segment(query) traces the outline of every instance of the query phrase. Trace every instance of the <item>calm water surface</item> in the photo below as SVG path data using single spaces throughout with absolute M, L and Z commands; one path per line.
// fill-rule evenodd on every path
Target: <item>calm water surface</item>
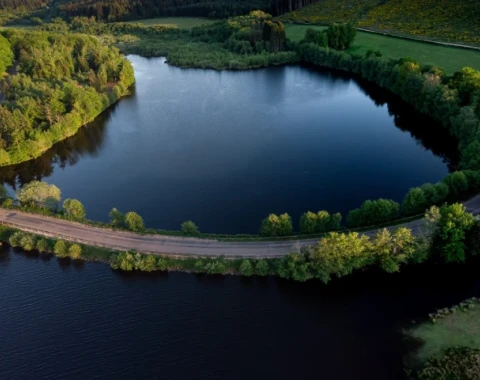
M 273 279 L 246 279 L 233 276 L 217 277 L 182 274 L 124 274 L 113 272 L 104 264 L 80 263 L 74 264 L 51 257 L 11 252 L 5 248 L 0 252 L 0 376 L 1 380 L 34 379 L 304 379 L 314 378 L 344 380 L 403 380 L 402 358 L 408 348 L 400 330 L 438 307 L 445 307 L 471 296 L 480 296 L 480 268 L 456 271 L 454 267 L 429 271 L 408 269 L 401 274 L 359 274 L 325 286 L 316 281 L 303 284 Z
M 419 115 L 397 99 L 376 88 L 346 77 L 296 66 L 243 72 L 219 72 L 207 70 L 181 69 L 166 65 L 165 60 L 129 56 L 135 68 L 137 82 L 134 92 L 74 137 L 57 145 L 39 159 L 0 171 L 0 178 L 16 187 L 33 179 L 42 179 L 61 187 L 64 197 L 77 198 L 83 202 L 91 219 L 107 221 L 109 211 L 113 206 L 125 211 L 133 210 L 142 215 L 148 227 L 178 229 L 182 221 L 192 219 L 204 232 L 249 233 L 258 231 L 261 219 L 270 213 L 288 212 L 296 222 L 303 211 L 324 209 L 343 213 L 369 199 L 381 197 L 400 200 L 410 187 L 443 178 L 455 161 L 454 143 L 437 124 Z

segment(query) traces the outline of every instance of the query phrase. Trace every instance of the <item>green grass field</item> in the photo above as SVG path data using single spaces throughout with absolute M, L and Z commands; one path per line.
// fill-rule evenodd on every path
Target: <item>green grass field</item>
M 169 18 L 163 17 L 165 18 L 156 18 L 139 20 L 131 21 L 129 22 L 136 23 L 140 23 L 146 26 L 155 26 L 162 25 L 175 26 L 180 29 L 189 29 L 193 27 L 212 23 L 219 20 L 215 20 L 203 18 L 177 17 L 173 17 Z
M 467 49 L 444 46 L 376 34 L 365 32 L 358 32 L 354 43 L 348 52 L 362 54 L 371 49 L 380 51 L 385 57 L 392 58 L 412 57 L 423 64 L 429 64 L 437 66 L 444 69 L 449 75 L 466 66 L 472 67 L 477 70 L 480 70 L 480 50 Z M 287 38 L 293 41 L 300 41 L 304 37 L 306 29 L 311 28 L 319 30 L 325 29 L 327 27 L 293 24 L 285 24 Z
M 429 321 L 421 324 L 408 332 L 409 335 L 424 342 L 424 345 L 420 348 L 416 354 L 417 359 L 422 362 L 432 356 L 439 356 L 444 349 L 454 346 L 462 346 L 480 349 L 480 301 L 475 301 L 476 307 L 472 310 L 465 311 L 458 309 L 454 312 L 437 319 L 435 323 Z

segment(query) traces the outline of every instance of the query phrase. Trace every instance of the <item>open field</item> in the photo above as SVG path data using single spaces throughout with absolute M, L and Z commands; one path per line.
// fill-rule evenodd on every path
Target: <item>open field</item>
M 335 22 L 351 22 L 360 27 L 384 32 L 399 33 L 431 39 L 454 42 L 462 42 L 480 45 L 480 2 L 476 0 L 319 0 L 314 4 L 278 17 L 281 21 L 316 24 L 329 24 Z
M 380 51 L 385 57 L 392 58 L 396 58 L 411 57 L 419 61 L 423 64 L 429 64 L 437 66 L 444 69 L 447 73 L 451 74 L 468 65 L 480 71 L 480 51 L 476 50 L 444 46 L 434 44 L 415 41 L 365 32 L 358 32 L 354 43 L 348 52 L 362 54 L 371 49 Z M 300 41 L 304 37 L 306 29 L 311 28 L 319 30 L 325 29 L 327 27 L 293 24 L 285 24 L 287 37 L 293 41 Z
M 155 26 L 164 25 L 174 26 L 180 29 L 189 29 L 193 27 L 212 23 L 219 20 L 208 19 L 204 18 L 182 17 L 161 17 L 163 18 L 141 19 L 143 20 L 128 21 L 131 23 L 140 23 L 146 26 Z

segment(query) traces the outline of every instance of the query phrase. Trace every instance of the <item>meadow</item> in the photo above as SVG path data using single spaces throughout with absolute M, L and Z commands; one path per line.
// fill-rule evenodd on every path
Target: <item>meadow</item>
M 386 57 L 396 59 L 406 57 L 410 57 L 426 65 L 430 64 L 443 68 L 448 74 L 452 74 L 464 67 L 467 66 L 480 70 L 480 50 L 451 47 L 383 35 L 366 32 L 358 32 L 355 41 L 352 46 L 348 51 L 349 53 L 364 54 L 369 50 L 379 51 Z M 319 30 L 327 29 L 323 26 L 318 26 L 294 24 L 285 24 L 286 35 L 290 40 L 298 42 L 304 38 L 305 33 L 308 28 Z
M 217 20 L 204 18 L 182 17 L 160 17 L 162 18 L 143 19 L 141 20 L 129 21 L 129 23 L 138 23 L 142 24 L 146 26 L 169 26 L 176 27 L 180 29 L 190 29 L 193 27 L 216 22 Z

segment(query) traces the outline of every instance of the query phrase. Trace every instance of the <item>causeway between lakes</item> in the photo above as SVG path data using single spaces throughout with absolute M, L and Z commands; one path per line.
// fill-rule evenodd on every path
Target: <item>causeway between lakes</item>
M 0 223 L 12 226 L 18 229 L 40 235 L 73 241 L 93 246 L 105 247 L 118 250 L 136 250 L 143 253 L 212 256 L 241 257 L 278 257 L 297 250 L 299 247 L 316 243 L 320 238 L 278 241 L 231 242 L 197 238 L 160 235 L 141 235 L 124 231 L 117 231 L 106 228 L 99 228 L 68 221 L 40 215 L 27 213 L 15 210 L 0 209 Z M 464 203 L 468 211 L 475 215 L 480 214 L 480 195 L 478 195 Z M 412 230 L 415 235 L 420 235 L 424 230 L 424 220 L 420 219 L 401 225 Z M 364 234 L 371 236 L 379 230 L 364 231 Z M 400 225 L 389 227 L 391 231 L 401 226 Z

